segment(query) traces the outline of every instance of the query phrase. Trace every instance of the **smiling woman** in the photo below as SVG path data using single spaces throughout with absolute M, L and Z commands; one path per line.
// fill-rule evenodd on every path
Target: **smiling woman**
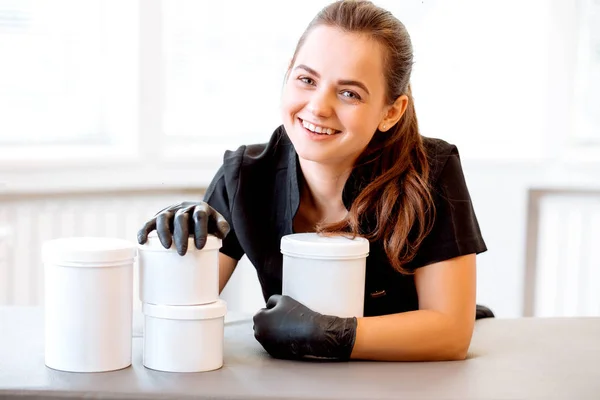
M 287 70 L 281 100 L 281 126 L 276 129 L 268 143 L 244 146 L 225 153 L 224 162 L 208 189 L 203 202 L 187 202 L 167 207 L 146 223 L 137 236 L 141 244 L 155 228 L 164 247 L 175 244 L 180 254 L 185 254 L 189 234 L 196 236 L 196 243 L 203 243 L 208 232 L 223 238 L 221 261 L 221 289 L 244 253 L 256 268 L 267 307 L 254 315 L 254 336 L 272 356 L 282 358 L 324 357 L 336 359 L 415 360 L 464 360 L 470 342 L 475 318 L 475 255 L 486 250 L 466 185 L 456 147 L 440 139 L 420 136 L 410 86 L 413 53 L 410 38 L 403 24 L 390 13 L 368 1 L 343 0 L 328 5 L 314 18 L 300 39 Z M 289 296 L 282 296 L 282 258 L 279 248 L 282 237 L 300 231 L 364 236 L 371 242 L 366 271 L 364 317 L 343 318 L 317 313 Z
M 367 7 L 358 8 L 362 18 L 353 18 L 352 10 L 341 8 L 324 11 L 313 22 L 300 39 L 286 78 L 282 99 L 282 116 L 284 127 L 297 152 L 305 175 L 314 171 L 320 176 L 325 169 L 330 176 L 348 176 L 353 167 L 370 167 L 372 182 L 364 188 L 360 197 L 341 222 L 333 221 L 325 215 L 315 218 L 316 230 L 322 232 L 351 231 L 385 243 L 396 241 L 395 245 L 385 250 L 393 267 L 400 271 L 403 265 L 414 257 L 408 245 L 415 249 L 430 229 L 434 212 L 433 201 L 427 187 L 429 168 L 418 129 L 409 82 L 412 66 L 412 48 L 406 29 L 389 12 L 378 12 Z M 383 215 L 390 214 L 395 206 L 399 210 L 411 208 L 417 212 L 395 221 L 385 219 L 374 229 L 360 230 L 359 210 L 379 210 Z M 318 135 L 326 126 L 338 133 L 334 137 Z M 398 182 L 402 177 L 404 197 L 397 194 Z M 413 234 L 412 243 L 407 239 L 410 229 Z M 342 213 L 345 206 L 339 205 Z M 301 206 L 300 215 L 305 212 Z M 378 196 L 370 195 L 379 192 Z

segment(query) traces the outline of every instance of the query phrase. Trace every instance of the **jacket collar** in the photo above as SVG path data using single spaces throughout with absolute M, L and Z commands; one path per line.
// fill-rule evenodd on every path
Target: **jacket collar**
M 303 180 L 302 173 L 299 162 L 298 156 L 286 132 L 282 126 L 282 136 L 281 140 L 287 151 L 287 169 L 288 183 L 287 187 L 288 217 L 290 221 L 294 218 L 298 210 L 300 202 L 300 187 Z M 345 184 L 342 194 L 342 200 L 348 211 L 362 189 L 366 186 L 368 182 L 363 171 L 359 168 L 354 168 Z

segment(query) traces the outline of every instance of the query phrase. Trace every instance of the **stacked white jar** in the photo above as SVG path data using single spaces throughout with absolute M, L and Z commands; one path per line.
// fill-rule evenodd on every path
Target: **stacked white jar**
M 193 235 L 189 239 L 187 252 L 183 257 L 178 254 L 174 245 L 169 249 L 165 249 L 160 242 L 158 236 L 153 232 L 146 243 L 138 247 L 139 265 L 140 298 L 144 317 L 144 339 L 143 362 L 147 368 L 171 372 L 200 372 L 214 370 L 223 366 L 224 317 L 226 313 L 226 303 L 219 299 L 219 270 L 218 257 L 221 240 L 209 234 L 206 244 L 201 251 L 195 248 Z
M 131 364 L 133 280 L 133 265 L 136 252 L 135 244 L 119 239 L 84 237 L 55 239 L 44 243 L 42 250 L 45 280 L 45 364 L 50 368 L 72 372 L 101 372 L 126 368 Z

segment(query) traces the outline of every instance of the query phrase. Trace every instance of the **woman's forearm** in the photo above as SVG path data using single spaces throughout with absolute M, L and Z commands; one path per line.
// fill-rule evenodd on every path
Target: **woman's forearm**
M 351 358 L 356 359 L 391 361 L 431 361 L 460 360 L 465 359 L 472 335 L 473 325 L 464 326 L 458 323 L 450 317 L 436 311 L 428 310 L 419 310 L 404 313 L 373 317 L 359 318 L 355 342 Z

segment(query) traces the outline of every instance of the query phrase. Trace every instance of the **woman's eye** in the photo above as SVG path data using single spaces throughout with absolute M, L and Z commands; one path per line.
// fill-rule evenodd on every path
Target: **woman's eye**
M 342 96 L 346 97 L 350 99 L 357 100 L 361 100 L 361 97 L 357 94 L 354 92 L 346 90 L 342 92 Z
M 299 77 L 298 79 L 302 82 L 309 85 L 314 85 L 314 80 L 312 78 L 304 77 Z

